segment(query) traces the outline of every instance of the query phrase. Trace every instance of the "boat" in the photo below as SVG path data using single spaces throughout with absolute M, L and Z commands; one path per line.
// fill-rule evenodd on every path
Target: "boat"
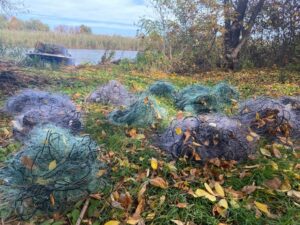
M 34 50 L 28 53 L 27 52 L 27 56 L 33 59 L 39 60 L 46 63 L 56 64 L 63 65 L 74 65 L 74 59 L 65 47 L 60 45 L 43 43 L 42 42 L 38 42 L 35 46 Z

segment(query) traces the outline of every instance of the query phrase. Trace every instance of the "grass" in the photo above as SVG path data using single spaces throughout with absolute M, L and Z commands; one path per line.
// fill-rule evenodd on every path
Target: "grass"
M 20 46 L 29 48 L 33 48 L 38 41 L 49 43 L 59 44 L 64 46 L 68 48 L 83 49 L 98 49 L 121 50 L 139 50 L 139 43 L 137 39 L 129 37 L 101 35 L 85 34 L 68 34 L 52 32 L 34 31 L 20 31 L 16 30 L 0 29 L 0 34 L 1 40 L 5 45 L 12 46 Z
M 148 184 L 143 196 L 145 204 L 140 214 L 146 224 L 175 224 L 175 219 L 185 224 L 207 224 L 211 225 L 228 224 L 238 225 L 242 224 L 249 225 L 256 224 L 285 225 L 300 224 L 300 208 L 298 200 L 287 196 L 286 191 L 272 190 L 264 185 L 265 182 L 276 177 L 290 185 L 290 189 L 300 191 L 300 175 L 295 166 L 300 163 L 299 156 L 299 151 L 293 150 L 280 146 L 281 158 L 264 156 L 258 151 L 256 159 L 237 165 L 225 163 L 221 166 L 210 162 L 204 167 L 182 159 L 175 162 L 168 156 L 152 147 L 149 134 L 151 130 L 145 129 L 137 129 L 138 133 L 145 134 L 146 138 L 136 139 L 129 136 L 130 127 L 120 127 L 109 125 L 105 115 L 113 109 L 111 107 L 84 103 L 85 97 L 99 85 L 113 79 L 119 80 L 134 92 L 142 91 L 155 80 L 169 80 L 180 88 L 196 82 L 211 85 L 223 80 L 226 80 L 237 87 L 243 98 L 260 95 L 280 96 L 285 95 L 295 95 L 300 93 L 300 74 L 295 72 L 288 72 L 289 79 L 283 84 L 280 80 L 280 70 L 247 70 L 235 73 L 225 73 L 221 71 L 217 71 L 189 76 L 179 76 L 175 74 L 167 74 L 156 71 L 141 73 L 137 71 L 122 70 L 118 67 L 83 67 L 79 69 L 65 69 L 56 71 L 27 68 L 22 68 L 24 73 L 34 75 L 38 74 L 43 77 L 47 77 L 51 81 L 49 86 L 43 89 L 61 92 L 69 95 L 85 112 L 85 132 L 90 134 L 95 141 L 105 149 L 105 157 L 111 169 L 110 180 L 107 190 L 101 193 L 101 200 L 92 199 L 84 220 L 84 224 L 104 224 L 109 221 L 115 220 L 123 224 L 134 214 L 139 203 L 138 194 L 144 184 Z M 213 182 L 218 180 L 224 189 L 229 207 L 225 216 L 218 215 L 214 209 L 216 204 L 205 198 L 195 198 L 188 190 L 205 189 L 204 184 Z M 69 214 L 57 215 L 53 218 L 36 217 L 31 224 L 75 224 L 84 203 L 80 201 Z M 169 115 L 168 122 L 175 116 L 177 111 L 170 100 L 163 98 L 159 98 L 159 104 L 168 109 Z M 238 199 L 231 194 L 230 188 L 239 193 L 246 186 L 254 185 L 258 187 L 254 191 Z M 4 161 L 5 155 L 20 148 L 15 142 L 11 142 L 6 148 L 0 148 L 0 160 Z M 158 176 L 168 182 L 168 188 L 162 189 L 149 184 L 149 180 Z M 119 209 L 112 206 L 112 197 L 118 194 L 122 196 L 129 195 L 130 203 L 114 197 L 116 201 L 123 202 L 123 209 Z M 260 202 L 267 205 L 269 210 L 275 217 L 271 218 L 266 213 L 262 213 L 255 208 L 254 201 Z M 158 170 L 152 170 L 150 162 L 154 158 L 158 160 Z M 9 118 L 1 118 L 1 127 L 9 127 Z M 0 105 L 4 103 L 4 96 Z M 183 206 L 177 203 L 185 203 Z

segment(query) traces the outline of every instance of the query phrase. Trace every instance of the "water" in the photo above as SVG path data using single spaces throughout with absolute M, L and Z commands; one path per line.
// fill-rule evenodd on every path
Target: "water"
M 75 64 L 76 65 L 87 63 L 94 64 L 98 64 L 105 51 L 106 50 L 102 50 L 98 49 L 96 50 L 84 49 L 68 49 L 69 52 L 72 56 L 74 58 Z M 136 58 L 138 52 L 136 51 L 124 51 L 116 50 L 115 53 L 114 60 L 123 59 L 128 58 L 126 59 L 133 60 Z

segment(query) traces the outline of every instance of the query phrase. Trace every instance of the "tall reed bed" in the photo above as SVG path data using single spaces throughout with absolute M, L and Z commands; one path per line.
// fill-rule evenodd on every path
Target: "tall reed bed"
M 4 44 L 12 46 L 19 46 L 32 48 L 38 40 L 39 41 L 49 43 L 59 44 L 64 46 L 68 48 L 89 49 L 99 49 L 122 50 L 140 50 L 139 42 L 137 38 L 131 37 L 114 36 L 102 35 L 80 34 L 70 34 L 51 32 L 44 32 L 40 31 L 34 32 L 0 29 L 0 34 L 1 40 Z

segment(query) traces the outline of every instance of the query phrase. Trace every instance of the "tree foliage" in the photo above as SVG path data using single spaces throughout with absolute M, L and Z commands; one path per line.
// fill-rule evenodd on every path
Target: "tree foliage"
M 290 63 L 295 63 L 295 46 L 299 45 L 300 29 L 300 21 L 299 16 L 300 2 L 296 0 L 289 1 L 285 0 L 214 0 L 210 1 L 204 0 L 149 0 L 154 11 L 154 18 L 149 19 L 145 18 L 140 21 L 140 36 L 146 46 L 145 51 L 148 51 L 162 54 L 170 63 L 169 69 L 179 72 L 186 72 L 191 70 L 200 69 L 206 70 L 216 67 L 224 67 L 232 69 L 236 69 L 242 66 L 251 65 L 258 67 L 271 66 L 275 64 L 279 66 L 284 66 Z

